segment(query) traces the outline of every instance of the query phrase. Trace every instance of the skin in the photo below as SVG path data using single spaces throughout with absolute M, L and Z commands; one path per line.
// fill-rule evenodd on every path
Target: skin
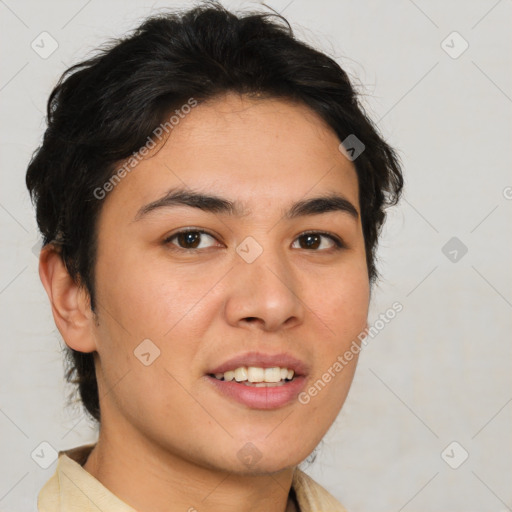
M 243 351 L 289 352 L 310 365 L 305 390 L 325 373 L 367 325 L 369 286 L 361 221 L 340 210 L 288 220 L 282 214 L 293 202 L 334 192 L 348 199 L 359 210 L 357 177 L 354 166 L 338 149 L 339 139 L 329 127 L 309 108 L 280 100 L 252 99 L 231 93 L 196 107 L 175 127 L 167 141 L 144 160 L 105 197 L 99 221 L 96 272 L 97 315 L 91 312 L 87 292 L 71 280 L 57 252 L 49 245 L 41 252 L 40 276 L 50 299 L 56 324 L 68 347 L 95 354 L 102 420 L 98 442 L 84 468 L 121 499 L 139 511 L 167 511 L 170 502 L 176 510 L 243 511 L 285 511 L 295 466 L 311 453 L 332 424 L 347 397 L 357 361 L 357 356 L 306 405 L 297 402 L 271 410 L 252 409 L 220 395 L 205 378 L 205 372 Z M 246 209 L 245 215 L 216 214 L 185 206 L 159 209 L 134 222 L 138 209 L 179 186 L 240 201 Z M 216 237 L 203 236 L 199 250 L 180 249 L 179 240 L 163 241 L 184 227 L 202 228 Z M 307 248 L 299 235 L 306 230 L 327 231 L 344 240 L 345 248 L 336 251 L 331 239 L 322 237 L 320 247 Z M 135 347 L 148 338 L 160 349 L 160 357 L 147 367 L 134 356 Z M 263 253 L 249 265 L 234 250 L 249 235 L 261 245 Z M 261 459 L 251 467 L 244 465 L 236 454 L 249 441 L 261 452 Z

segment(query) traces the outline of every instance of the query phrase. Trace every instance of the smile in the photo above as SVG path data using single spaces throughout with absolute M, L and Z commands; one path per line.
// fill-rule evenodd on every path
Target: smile
M 258 387 L 262 387 L 274 385 L 282 385 L 287 381 L 291 381 L 294 376 L 294 370 L 283 367 L 275 367 L 267 368 L 250 366 L 250 367 L 241 366 L 233 370 L 229 370 L 225 372 L 217 373 L 213 375 L 216 379 L 227 382 L 234 381 L 248 385 L 252 385 Z

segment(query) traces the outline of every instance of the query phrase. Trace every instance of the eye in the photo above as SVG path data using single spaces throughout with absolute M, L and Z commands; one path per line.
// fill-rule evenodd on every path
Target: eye
M 206 237 L 210 239 L 215 240 L 213 236 L 208 233 L 204 231 L 191 229 L 189 230 L 184 230 L 174 234 L 164 240 L 164 244 L 177 245 L 177 249 L 189 250 L 202 249 L 209 247 L 202 242 Z M 171 241 L 175 240 L 175 238 L 177 243 L 175 244 Z
M 196 229 L 187 229 L 173 234 L 164 240 L 164 244 L 174 246 L 173 249 L 187 251 L 192 251 L 201 249 L 205 249 L 213 245 L 208 245 L 208 238 L 216 242 L 216 238 L 205 231 Z M 310 250 L 314 252 L 320 252 L 331 250 L 339 250 L 345 247 L 342 241 L 337 237 L 328 233 L 312 231 L 303 233 L 296 238 L 299 243 L 299 247 L 292 245 L 295 248 Z
M 322 250 L 339 250 L 344 248 L 344 244 L 336 237 L 328 233 L 318 232 L 307 232 L 302 234 L 295 240 L 299 241 L 300 249 L 314 250 L 316 253 L 318 249 Z M 326 243 L 321 240 L 324 239 L 331 241 Z

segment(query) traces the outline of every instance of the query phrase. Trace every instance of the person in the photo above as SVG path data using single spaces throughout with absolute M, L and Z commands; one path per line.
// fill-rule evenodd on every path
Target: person
M 180 12 L 162 13 L 148 18 L 130 35 L 103 48 L 93 57 L 66 70 L 49 97 L 45 137 L 28 166 L 26 178 L 43 238 L 39 269 L 57 327 L 66 344 L 70 365 L 66 378 L 77 387 L 83 406 L 99 427 L 98 442 L 60 451 L 56 471 L 38 494 L 40 512 L 63 510 L 143 511 L 194 510 L 281 511 L 344 510 L 343 505 L 298 467 L 315 449 L 339 413 L 351 385 L 367 323 L 370 292 L 377 279 L 376 250 L 386 208 L 397 203 L 404 183 L 399 158 L 366 114 L 347 75 L 333 59 L 296 38 L 286 19 L 276 13 L 250 12 L 236 14 L 219 5 L 208 3 Z

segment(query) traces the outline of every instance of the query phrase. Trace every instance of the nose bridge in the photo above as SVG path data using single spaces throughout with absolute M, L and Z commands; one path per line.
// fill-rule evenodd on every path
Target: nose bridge
M 286 322 L 291 323 L 302 319 L 302 305 L 298 295 L 300 284 L 282 249 L 270 243 L 268 236 L 265 243 L 261 244 L 251 237 L 247 237 L 236 249 L 237 255 L 240 259 L 231 273 L 231 277 L 233 285 L 230 290 L 226 306 L 226 313 L 231 324 L 237 324 L 258 319 L 265 329 L 275 329 Z

